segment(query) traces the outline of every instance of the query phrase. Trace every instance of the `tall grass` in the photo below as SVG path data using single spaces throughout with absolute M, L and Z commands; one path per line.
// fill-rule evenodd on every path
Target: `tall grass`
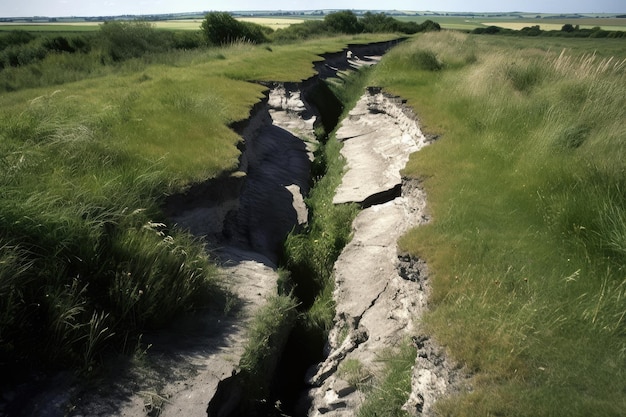
M 428 131 L 442 136 L 438 143 L 413 156 L 404 174 L 423 177 L 434 221 L 410 232 L 400 240 L 403 248 L 425 258 L 433 272 L 432 312 L 424 320 L 439 341 L 474 374 L 474 391 L 440 402 L 439 411 L 445 415 L 621 415 L 626 410 L 624 378 L 626 344 L 624 296 L 624 220 L 626 209 L 624 194 L 626 102 L 624 56 L 608 57 L 583 48 L 574 40 L 569 41 L 576 51 L 551 50 L 547 39 L 541 49 L 517 40 L 508 46 L 497 37 L 488 39 L 448 33 L 423 35 L 391 51 L 374 73 L 375 82 L 408 99 Z M 444 70 L 436 72 L 407 68 L 406 57 L 427 48 L 435 53 Z M 459 59 L 471 51 L 472 59 Z
M 376 379 L 370 387 L 364 387 L 366 394 L 366 399 L 358 411 L 358 417 L 395 416 L 408 416 L 407 411 L 402 408 L 406 402 L 411 391 L 411 375 L 417 354 L 415 347 L 409 341 L 403 341 L 397 349 L 381 352 L 379 361 L 384 364 L 384 369 L 381 374 L 376 376 Z
M 0 72 L 0 82 L 11 91 L 0 95 L 0 365 L 3 375 L 11 375 L 25 364 L 88 368 L 112 352 L 127 350 L 144 330 L 165 325 L 176 315 L 215 299 L 209 297 L 217 288 L 215 269 L 209 252 L 202 242 L 167 222 L 160 208 L 165 195 L 183 191 L 189 186 L 235 168 L 238 162 L 240 137 L 229 126 L 248 117 L 251 108 L 261 98 L 264 87 L 247 80 L 299 81 L 313 75 L 312 63 L 322 52 L 340 50 L 350 38 L 344 37 L 269 49 L 247 45 L 146 55 L 103 65 L 97 53 L 80 55 L 51 54 L 40 61 L 18 68 L 6 68 Z

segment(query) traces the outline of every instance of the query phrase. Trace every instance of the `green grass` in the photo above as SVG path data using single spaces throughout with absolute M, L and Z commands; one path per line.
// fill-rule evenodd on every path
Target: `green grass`
M 622 415 L 626 407 L 624 368 L 626 364 L 625 256 L 624 247 L 626 203 L 624 196 L 626 102 L 624 50 L 612 42 L 598 43 L 543 39 L 541 47 L 533 41 L 468 36 L 452 33 L 424 34 L 390 52 L 376 69 L 372 82 L 406 98 L 415 109 L 426 132 L 442 135 L 437 143 L 413 155 L 404 173 L 423 179 L 434 221 L 409 232 L 400 241 L 402 248 L 425 258 L 433 275 L 432 312 L 424 319 L 427 327 L 473 375 L 474 391 L 440 402 L 441 414 L 465 416 L 504 415 L 534 416 L 541 415 Z M 442 71 L 431 71 L 409 66 L 407 57 L 427 48 L 442 62 Z M 613 59 L 607 58 L 607 51 L 619 52 Z M 570 48 L 560 55 L 562 45 Z
M 0 313 L 1 368 L 10 370 L 22 362 L 89 368 L 111 353 L 132 345 L 142 331 L 167 324 L 175 315 L 216 300 L 218 280 L 208 251 L 201 242 L 166 222 L 160 206 L 165 196 L 237 167 L 239 137 L 229 126 L 248 117 L 252 106 L 260 100 L 264 87 L 250 80 L 300 81 L 313 75 L 313 63 L 323 52 L 340 50 L 348 42 L 366 42 L 367 38 L 340 37 L 290 46 L 265 47 L 239 43 L 228 47 L 147 55 L 115 64 L 103 64 L 96 53 L 70 55 L 54 54 L 37 63 L 1 71 L 0 78 L 15 91 L 0 94 Z
M 351 225 L 358 211 L 357 205 L 334 205 L 332 201 L 336 188 L 341 182 L 345 162 L 340 153 L 341 145 L 333 136 L 333 131 L 316 152 L 313 170 L 315 181 L 306 201 L 309 212 L 309 220 L 306 230 L 302 233 L 289 235 L 285 243 L 285 262 L 296 282 L 296 293 L 308 309 L 304 316 L 304 327 L 326 335 L 333 325 L 334 311 L 334 302 L 332 292 L 334 285 L 332 274 L 335 261 L 351 237 Z M 352 108 L 364 90 L 369 74 L 368 69 L 355 72 L 347 72 L 341 79 L 328 81 L 329 88 L 343 107 L 343 117 Z
M 254 318 L 248 330 L 247 341 L 239 364 L 240 374 L 244 392 L 239 404 L 239 410 L 244 413 L 258 409 L 258 401 L 266 401 L 270 394 L 270 390 L 273 374 L 282 354 L 288 338 L 298 316 L 297 307 L 298 301 L 290 295 L 276 295 L 267 300 L 267 303 Z
M 408 412 L 402 409 L 409 397 L 411 390 L 411 374 L 415 363 L 417 352 L 413 344 L 408 341 L 403 341 L 398 348 L 381 352 L 379 361 L 385 365 L 381 374 L 376 377 L 369 387 L 365 387 L 366 395 L 366 400 L 359 409 L 358 417 L 395 416 L 409 416 Z M 357 366 L 357 370 L 352 372 L 363 373 Z
M 31 32 L 49 32 L 55 34 L 61 32 L 93 32 L 99 30 L 99 26 L 102 22 L 96 23 L 82 23 L 66 24 L 58 23 L 54 24 L 50 23 L 30 24 L 4 24 L 0 23 L 0 32 L 7 32 L 17 30 L 21 30 Z

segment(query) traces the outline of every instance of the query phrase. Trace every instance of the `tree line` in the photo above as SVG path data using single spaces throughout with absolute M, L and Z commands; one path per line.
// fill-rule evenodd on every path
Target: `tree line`
M 590 29 L 580 28 L 579 25 L 564 24 L 560 30 L 542 30 L 539 25 L 525 27 L 519 30 L 503 28 L 496 26 L 481 27 L 473 29 L 470 33 L 475 34 L 499 34 L 525 36 L 540 36 L 563 37 L 594 38 L 622 38 L 626 37 L 626 32 L 622 31 L 609 31 L 601 29 L 601 27 L 594 27 Z
M 311 20 L 274 31 L 268 27 L 235 19 L 229 12 L 211 12 L 206 15 L 198 31 L 173 31 L 159 30 L 150 22 L 138 20 L 132 21 L 108 21 L 102 24 L 99 30 L 93 33 L 81 33 L 39 34 L 22 30 L 11 31 L 0 36 L 0 69 L 23 66 L 40 61 L 52 54 L 81 54 L 96 53 L 103 64 L 117 62 L 139 57 L 149 53 L 157 53 L 180 49 L 194 49 L 209 46 L 217 46 L 241 41 L 255 44 L 274 42 L 289 42 L 315 37 L 343 34 L 395 32 L 405 34 L 412 34 L 425 31 L 441 30 L 438 23 L 428 20 L 420 24 L 413 22 L 403 22 L 382 13 L 375 14 L 368 12 L 359 18 L 352 11 L 340 11 L 325 16 L 324 20 Z

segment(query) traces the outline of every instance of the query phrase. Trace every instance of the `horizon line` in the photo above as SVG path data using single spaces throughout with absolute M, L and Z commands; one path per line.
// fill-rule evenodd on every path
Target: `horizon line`
M 94 15 L 65 15 L 61 16 L 43 15 L 21 16 L 0 16 L 0 19 L 12 19 L 61 18 L 110 18 L 131 16 L 135 17 L 148 16 L 182 15 L 191 14 L 205 14 L 217 11 L 222 11 L 230 13 L 243 13 L 247 12 L 254 13 L 297 13 L 335 11 L 359 11 L 382 12 L 421 13 L 444 13 L 461 15 L 476 14 L 524 14 L 551 15 L 562 16 L 599 14 L 610 15 L 617 15 L 626 14 L 626 12 L 572 12 L 552 13 L 528 11 L 479 11 L 456 11 L 434 10 L 417 10 L 395 9 L 366 9 L 350 8 L 352 9 L 338 8 L 336 9 L 331 8 L 327 9 L 255 9 L 233 10 L 210 10 L 198 11 L 176 12 L 143 13 L 139 14 L 114 14 L 108 15 L 104 14 Z

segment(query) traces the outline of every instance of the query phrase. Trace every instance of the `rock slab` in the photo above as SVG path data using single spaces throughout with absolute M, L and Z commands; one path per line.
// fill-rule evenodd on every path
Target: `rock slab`
M 347 169 L 334 198 L 333 203 L 360 203 L 364 208 L 353 222 L 353 238 L 339 256 L 334 268 L 336 313 L 334 327 L 330 332 L 325 360 L 310 370 L 307 381 L 311 388 L 308 393 L 310 404 L 308 416 L 354 417 L 367 397 L 357 386 L 381 373 L 380 353 L 410 338 L 417 350 L 417 359 L 413 370 L 412 391 L 404 409 L 412 415 L 428 415 L 435 400 L 449 391 L 456 373 L 447 362 L 443 350 L 427 337 L 421 336 L 416 321 L 426 310 L 429 287 L 427 268 L 424 262 L 398 253 L 397 240 L 410 228 L 427 222 L 426 197 L 418 182 L 404 179 L 400 175 L 410 155 L 429 143 L 421 131 L 415 117 L 400 99 L 383 93 L 380 89 L 370 88 L 361 98 L 337 132 L 337 138 L 343 142 L 342 154 L 347 160 Z M 358 364 L 358 375 L 351 375 L 344 364 Z M 373 196 L 388 196 L 387 201 L 377 198 L 373 204 L 363 204 L 368 201 L 374 201 Z M 392 190 L 400 190 L 397 197 Z M 355 376 L 363 380 L 355 382 Z

